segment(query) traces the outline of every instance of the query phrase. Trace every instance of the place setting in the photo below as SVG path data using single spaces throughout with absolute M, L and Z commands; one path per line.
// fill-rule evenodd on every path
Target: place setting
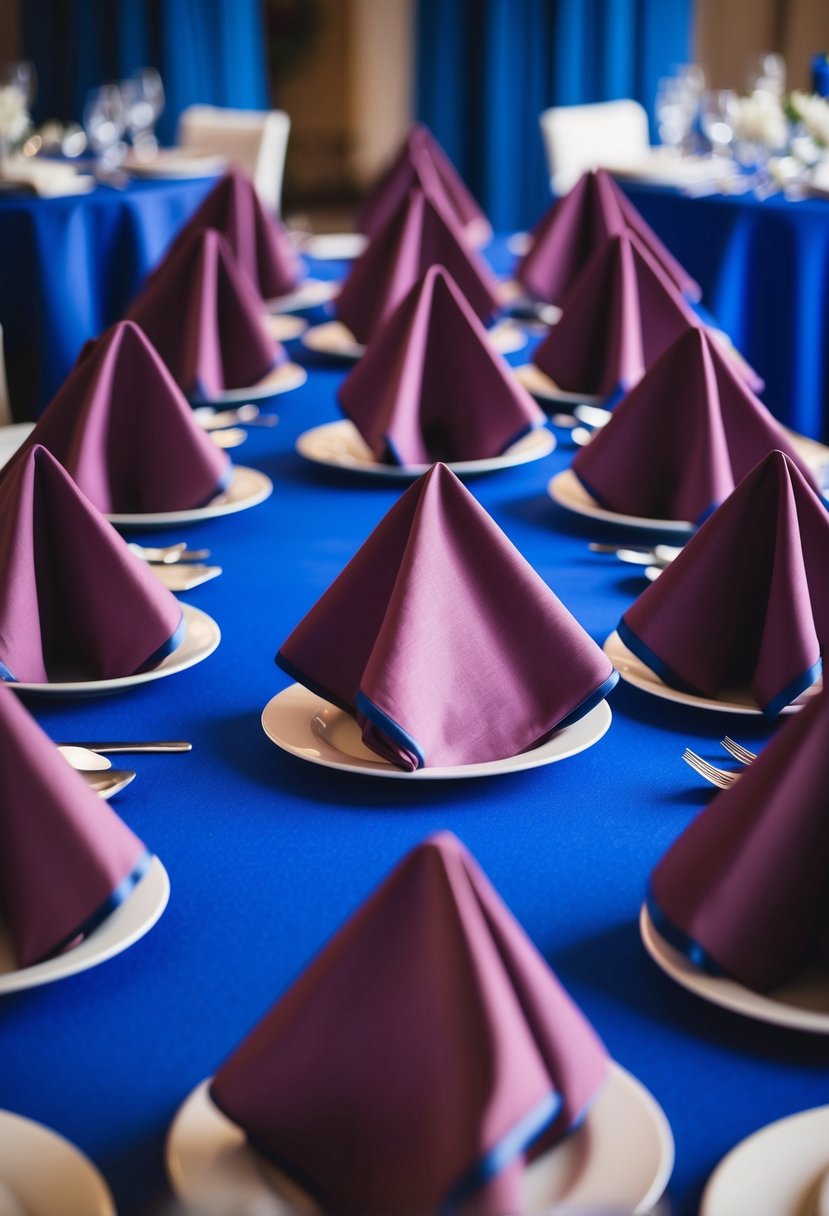
M 117 1216 L 114 1199 L 102 1175 L 89 1158 L 68 1140 L 43 1124 L 10 1111 L 0 1109 L 0 1213 L 4 1216 L 27 1216 L 31 1213 L 59 1212 L 64 1216 Z
M 639 1081 L 609 1057 L 601 1041 L 461 842 L 445 831 L 429 838 L 405 856 L 208 1080 L 197 1086 L 181 1105 L 167 1136 L 166 1163 L 173 1190 L 184 1202 L 278 1200 L 293 1211 L 434 1209 L 469 1200 L 500 1210 L 545 1211 L 552 1203 L 612 1205 L 644 1214 L 658 1201 L 670 1177 L 674 1157 L 673 1136 L 661 1108 Z M 484 1120 L 475 1082 L 483 1060 L 488 1061 L 497 1114 Z M 372 1000 L 354 1003 L 354 976 L 371 979 Z M 304 1096 L 300 1111 L 293 1096 L 300 1069 Z M 316 1026 L 337 1026 L 336 1035 L 315 1034 Z M 309 1051 L 317 1064 L 310 1074 L 303 1064 Z M 436 1105 L 432 1086 L 439 1085 L 443 1098 Z

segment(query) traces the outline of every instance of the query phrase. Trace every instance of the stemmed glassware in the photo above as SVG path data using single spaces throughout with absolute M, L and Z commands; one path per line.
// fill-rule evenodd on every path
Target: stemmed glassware
M 154 131 L 155 125 L 164 108 L 165 97 L 161 76 L 155 68 L 147 67 L 138 70 L 132 77 L 120 83 L 126 118 L 126 129 L 131 139 L 137 159 L 146 162 L 157 156 L 158 146 Z
M 703 133 L 711 145 L 714 156 L 727 156 L 731 154 L 731 149 L 734 139 L 739 107 L 737 93 L 732 90 L 710 90 L 703 95 L 700 113 L 700 125 Z
M 678 153 L 689 151 L 690 138 L 698 108 L 699 98 L 695 78 L 687 74 L 664 77 L 659 80 L 655 104 L 655 110 L 660 140 L 662 144 Z
M 111 173 L 117 170 L 124 158 L 126 146 L 123 139 L 127 122 L 123 96 L 119 84 L 108 83 L 90 91 L 84 108 L 83 123 L 91 149 L 98 156 L 104 173 Z
M 37 79 L 34 65 L 28 61 L 12 61 L 0 64 L 0 160 L 4 159 L 17 144 L 22 140 L 30 126 L 29 109 L 36 93 Z

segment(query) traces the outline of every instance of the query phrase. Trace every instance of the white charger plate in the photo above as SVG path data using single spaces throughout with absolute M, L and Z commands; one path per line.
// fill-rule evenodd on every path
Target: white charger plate
M 339 280 L 322 280 L 314 278 L 307 278 L 300 282 L 295 290 L 284 295 L 266 300 L 265 307 L 269 313 L 292 313 L 318 307 L 329 302 L 340 292 L 341 284 Z
M 155 667 L 150 670 L 123 677 L 95 680 L 42 683 L 24 682 L 8 682 L 6 686 L 15 691 L 36 693 L 53 697 L 102 695 L 124 690 L 177 673 L 195 665 L 207 658 L 217 647 L 221 639 L 220 627 L 209 615 L 187 603 L 181 603 L 186 628 L 184 640 Z
M 663 1193 L 673 1168 L 674 1146 L 670 1125 L 652 1095 L 627 1071 L 611 1061 L 609 1079 L 578 1128 L 525 1170 L 522 1213 L 542 1212 L 555 1202 L 577 1205 L 608 1205 L 638 1214 L 649 1212 Z M 166 1167 L 175 1194 L 186 1203 L 223 1202 L 229 1206 L 268 1200 L 283 1216 L 321 1211 L 310 1198 L 249 1147 L 243 1132 L 217 1109 L 208 1092 L 209 1081 L 204 1081 L 186 1098 L 171 1126 L 166 1145 Z
M 316 464 L 360 473 L 386 480 L 411 480 L 425 473 L 431 466 L 427 464 L 399 466 L 377 461 L 353 424 L 348 418 L 316 427 L 300 435 L 296 442 L 296 450 L 306 459 Z M 555 436 L 543 426 L 533 429 L 499 456 L 483 459 L 448 463 L 448 467 L 459 477 L 483 474 L 541 459 L 551 453 L 555 447 Z
M 728 977 L 712 975 L 695 966 L 686 956 L 668 943 L 655 926 L 644 903 L 639 918 L 640 936 L 649 955 L 664 973 L 680 985 L 706 1001 L 750 1018 L 779 1026 L 821 1034 L 829 1034 L 829 971 L 808 970 L 768 994 L 757 993 Z M 826 1166 L 829 1167 L 829 1136 L 826 1142 Z
M 553 500 L 570 512 L 583 517 L 625 526 L 632 529 L 665 532 L 688 537 L 696 531 L 695 525 L 689 521 L 664 520 L 626 515 L 601 507 L 584 487 L 572 469 L 568 468 L 556 475 L 548 484 L 548 493 Z
M 792 1115 L 769 1124 L 740 1143 L 721 1161 L 709 1179 L 701 1200 L 700 1216 L 736 1216 L 743 1213 L 753 1216 L 822 1216 L 826 1212 L 827 1190 L 826 1176 L 829 1169 L 829 1106 L 823 1106 Z
M 125 901 L 76 946 L 52 958 L 25 968 L 18 967 L 7 926 L 0 919 L 0 995 L 32 988 L 59 980 L 97 966 L 127 949 L 145 935 L 159 919 L 168 903 L 170 891 L 170 881 L 166 870 L 159 858 L 154 856 L 149 867 Z M 0 1180 L 7 1180 L 2 1167 L 3 1137 L 0 1133 Z M 59 1204 L 51 1212 L 64 1214 L 65 1208 Z
M 750 692 L 740 689 L 725 690 L 718 696 L 711 698 L 673 688 L 666 684 L 624 644 L 617 631 L 613 631 L 603 644 L 603 650 L 618 671 L 622 679 L 633 686 L 664 700 L 706 710 L 742 714 L 761 715 L 762 711 Z M 823 681 L 819 680 L 798 698 L 783 708 L 781 714 L 797 713 L 807 701 L 821 691 Z
M 238 512 L 252 507 L 266 500 L 273 491 L 273 484 L 269 477 L 260 471 L 246 466 L 233 465 L 229 487 L 203 507 L 175 511 L 142 513 L 112 513 L 105 516 L 115 527 L 132 528 L 155 528 L 194 523 Z
M 357 342 L 350 330 L 341 321 L 330 321 L 307 329 L 300 339 L 304 346 L 315 353 L 351 361 L 357 361 L 365 354 L 367 347 Z M 502 354 L 510 354 L 523 348 L 527 342 L 527 333 L 513 321 L 506 319 L 498 322 L 487 332 L 494 349 Z
M 603 737 L 613 720 L 606 700 L 601 702 L 577 722 L 559 731 L 546 742 L 524 753 L 496 761 L 445 767 L 427 767 L 408 772 L 384 760 L 364 746 L 359 726 L 350 715 L 295 683 L 272 698 L 263 711 L 261 722 L 266 736 L 281 749 L 306 761 L 329 768 L 384 778 L 424 781 L 440 779 L 463 779 L 492 776 L 534 768 L 568 758 L 590 747 Z
M 603 405 L 606 398 L 590 394 L 573 392 L 560 388 L 554 380 L 531 362 L 514 368 L 514 374 L 523 387 L 539 402 L 569 406 L 584 404 Z
M 0 1109 L 0 1184 L 5 1184 L 23 1208 L 26 1216 L 113 1216 L 117 1216 L 113 1198 L 102 1176 L 88 1158 L 66 1139 L 40 1123 Z
M 243 403 L 267 398 L 294 390 L 302 386 L 307 380 L 307 371 L 298 365 L 290 362 L 283 362 L 269 372 L 256 384 L 241 388 L 226 389 L 210 396 L 192 396 L 190 400 L 193 405 Z M 303 327 L 301 335 L 304 342 L 307 332 Z M 269 331 L 272 323 L 276 318 L 270 317 L 269 322 Z
M 172 147 L 159 149 L 153 160 L 141 161 L 133 154 L 125 160 L 123 167 L 131 176 L 149 179 L 180 179 L 218 176 L 225 172 L 228 162 L 226 157 L 217 153 L 193 148 Z
M 352 260 L 358 258 L 365 250 L 368 244 L 368 238 L 364 234 L 356 232 L 342 232 L 325 234 L 297 233 L 297 244 L 302 253 L 319 260 Z

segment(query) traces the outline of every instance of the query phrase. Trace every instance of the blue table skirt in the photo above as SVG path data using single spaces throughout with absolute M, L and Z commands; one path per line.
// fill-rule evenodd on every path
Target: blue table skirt
M 760 202 L 751 196 L 690 198 L 670 189 L 624 182 L 624 190 L 675 255 L 700 282 L 707 307 L 767 383 L 762 397 L 774 414 L 792 428 L 818 439 L 829 440 L 829 202 L 816 199 L 792 202 L 779 195 Z
M 613 724 L 597 746 L 555 766 L 485 781 L 391 782 L 327 771 L 284 754 L 266 740 L 260 725 L 261 709 L 288 681 L 272 662 L 278 647 L 400 495 L 400 486 L 320 469 L 302 460 L 293 449 L 300 432 L 339 416 L 334 395 L 345 371 L 311 359 L 308 384 L 271 402 L 281 421 L 274 430 L 254 430 L 234 459 L 265 471 L 276 483 L 272 498 L 252 511 L 145 537 L 208 546 L 223 575 L 183 597 L 213 616 L 224 634 L 217 653 L 193 669 L 120 695 L 65 703 L 30 698 L 29 705 L 52 738 L 190 738 L 191 755 L 128 758 L 139 778 L 112 804 L 164 862 L 172 881 L 171 903 L 157 926 L 130 950 L 93 970 L 49 986 L 0 998 L 0 1106 L 40 1120 L 72 1138 L 96 1160 L 114 1189 L 122 1216 L 153 1211 L 164 1195 L 163 1146 L 169 1124 L 182 1099 L 218 1064 L 405 852 L 437 828 L 450 828 L 466 843 L 618 1060 L 652 1091 L 672 1123 L 678 1156 L 669 1190 L 674 1214 L 695 1214 L 703 1185 L 719 1159 L 742 1138 L 772 1120 L 829 1101 L 829 1039 L 762 1025 L 704 1003 L 671 982 L 648 960 L 636 925 L 649 871 L 712 793 L 680 759 L 685 746 L 724 762 L 717 743 L 724 733 L 759 748 L 774 732 L 762 719 L 713 714 L 656 701 L 622 683 L 611 696 Z M 546 482 L 572 459 L 562 431 L 558 450 L 540 462 L 478 479 L 469 487 L 593 637 L 601 643 L 645 584 L 635 571 L 588 551 L 588 540 L 619 538 L 624 532 L 572 518 L 548 499 Z
M 62 384 L 84 343 L 122 315 L 146 274 L 162 255 L 172 237 L 213 185 L 214 180 L 132 182 L 124 191 L 100 186 L 87 195 L 50 199 L 0 194 L 0 313 L 12 406 L 18 420 L 37 416 Z

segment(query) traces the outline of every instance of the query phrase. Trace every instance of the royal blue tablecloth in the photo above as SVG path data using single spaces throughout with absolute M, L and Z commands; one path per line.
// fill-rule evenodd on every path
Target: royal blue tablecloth
M 271 500 L 245 513 L 150 536 L 209 546 L 223 576 L 182 597 L 215 617 L 224 635 L 217 653 L 191 670 L 116 696 L 63 703 L 29 699 L 37 718 L 54 738 L 190 738 L 191 755 L 129 758 L 139 778 L 112 804 L 162 859 L 173 881 L 170 907 L 147 937 L 103 966 L 53 985 L 0 998 L 0 1105 L 59 1129 L 93 1156 L 114 1189 L 122 1216 L 155 1211 L 164 1194 L 163 1147 L 170 1120 L 191 1089 L 210 1073 L 404 853 L 434 829 L 450 828 L 466 843 L 619 1061 L 652 1091 L 672 1123 L 678 1157 L 669 1190 L 673 1213 L 694 1214 L 704 1181 L 720 1158 L 742 1138 L 771 1120 L 829 1101 L 829 1040 L 751 1021 L 704 1003 L 666 979 L 645 954 L 636 924 L 650 868 L 709 798 L 710 790 L 680 759 L 685 745 L 724 762 L 716 742 L 726 733 L 760 747 L 773 731 L 761 721 L 680 708 L 622 685 L 611 695 L 613 722 L 608 735 L 587 752 L 548 768 L 488 780 L 423 783 L 379 780 L 324 770 L 280 752 L 264 737 L 259 720 L 264 705 L 289 682 L 272 661 L 279 645 L 397 499 L 400 486 L 320 469 L 293 451 L 301 431 L 339 416 L 334 397 L 344 369 L 311 362 L 307 385 L 271 402 L 281 421 L 274 430 L 253 430 L 234 458 L 265 471 L 276 484 Z M 535 464 L 477 479 L 469 487 L 595 639 L 602 642 L 645 583 L 634 570 L 588 551 L 588 541 L 619 533 L 569 516 L 547 497 L 547 482 L 572 458 L 562 431 L 557 452 Z
M 829 201 L 814 198 L 793 202 L 778 194 L 760 202 L 751 195 L 690 198 L 672 189 L 622 182 L 626 193 L 684 266 L 700 281 L 706 306 L 767 383 L 762 398 L 777 417 L 792 428 L 818 439 L 829 439 Z
M 84 342 L 120 317 L 143 279 L 164 252 L 171 238 L 214 184 L 214 178 L 183 181 L 134 181 L 123 190 L 99 185 L 90 194 L 48 199 L 8 193 L 0 194 L 0 312 L 11 401 L 17 419 L 33 418 L 41 412 L 68 374 Z

